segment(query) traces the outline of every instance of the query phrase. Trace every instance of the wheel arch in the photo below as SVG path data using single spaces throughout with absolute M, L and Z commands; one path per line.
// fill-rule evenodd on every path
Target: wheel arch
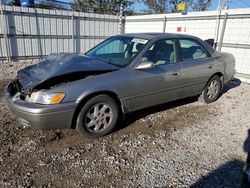
M 116 101 L 116 102 L 119 107 L 119 114 L 123 116 L 125 115 L 123 114 L 125 114 L 123 105 L 120 99 L 116 93 L 111 91 L 105 90 L 101 91 L 100 91 L 89 94 L 81 99 L 76 108 L 73 116 L 71 124 L 71 128 L 74 129 L 76 128 L 76 124 L 78 115 L 80 113 L 81 109 L 86 102 L 90 99 L 96 96 L 101 95 L 107 95 Z
M 219 77 L 221 81 L 221 92 L 223 90 L 224 84 L 224 74 L 221 72 L 217 72 L 215 73 L 210 77 L 208 81 L 214 76 L 216 75 L 219 76 Z
M 213 102 L 217 100 L 220 95 L 220 93 L 223 89 L 224 83 L 224 77 L 223 73 L 219 72 L 214 73 L 213 75 L 211 75 L 206 84 L 199 95 L 198 100 L 202 102 L 207 104 Z M 215 99 L 209 100 L 205 97 L 204 96 L 204 92 L 206 92 L 205 89 L 208 85 L 208 84 L 214 76 L 218 76 L 220 78 L 216 78 L 219 79 L 221 82 L 221 89 L 218 93 L 218 95 L 216 94 L 217 95 Z
M 221 81 L 221 86 L 222 84 L 221 91 L 223 89 L 224 83 L 224 74 L 221 72 L 217 72 L 212 75 L 210 77 L 206 83 L 202 90 L 203 92 L 203 90 L 207 85 L 211 78 L 216 75 L 219 76 L 219 77 Z

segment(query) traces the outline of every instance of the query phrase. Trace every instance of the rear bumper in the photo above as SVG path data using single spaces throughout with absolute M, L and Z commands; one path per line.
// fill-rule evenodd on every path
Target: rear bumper
M 20 93 L 17 93 L 13 96 L 12 97 L 8 91 L 8 87 L 10 87 L 8 85 L 5 91 L 5 97 L 7 101 L 7 104 L 9 108 L 18 119 L 21 124 L 35 129 L 52 129 L 71 128 L 72 119 L 73 117 L 76 106 L 76 102 L 68 103 L 64 103 L 53 105 L 42 105 L 38 104 L 28 103 L 20 98 Z

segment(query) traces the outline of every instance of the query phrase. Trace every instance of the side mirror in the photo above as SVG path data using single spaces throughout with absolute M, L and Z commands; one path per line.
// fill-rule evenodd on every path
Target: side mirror
M 134 69 L 137 70 L 143 70 L 150 69 L 154 68 L 154 63 L 149 61 L 143 61 Z

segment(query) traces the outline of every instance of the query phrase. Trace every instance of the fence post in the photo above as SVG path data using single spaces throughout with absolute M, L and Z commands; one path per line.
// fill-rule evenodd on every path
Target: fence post
M 9 46 L 7 34 L 6 28 L 7 30 L 6 17 L 5 19 L 4 14 L 3 5 L 4 7 L 2 0 L 0 2 L 1 7 L 0 5 L 1 17 L 1 19 L 3 32 L 5 43 L 6 55 L 6 59 L 9 63 L 10 59 L 10 55 Z
M 37 8 L 33 9 L 35 10 L 35 16 L 36 24 L 37 36 L 38 50 L 40 58 L 41 60 L 43 57 L 43 52 L 41 40 L 40 26 L 39 21 L 37 10 Z
M 215 29 L 215 37 L 214 46 L 213 46 L 216 50 L 217 46 L 218 38 L 220 26 L 220 21 L 221 13 L 221 9 L 218 9 L 217 12 L 216 24 Z
M 120 14 L 119 21 L 119 34 L 123 34 L 125 31 L 124 15 L 124 6 L 122 2 L 120 5 L 120 11 L 119 16 Z
M 72 11 L 72 43 L 73 53 L 75 53 L 75 30 L 74 17 L 74 11 Z
M 165 33 L 166 27 L 167 18 L 168 17 L 164 16 L 163 25 L 163 33 Z
M 225 14 L 224 18 L 221 32 L 218 46 L 218 51 L 221 51 L 223 41 L 226 25 L 227 21 L 228 13 L 225 13 Z

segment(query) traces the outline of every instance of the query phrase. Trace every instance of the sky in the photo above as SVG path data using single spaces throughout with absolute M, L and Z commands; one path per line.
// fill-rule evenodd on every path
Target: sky
M 228 6 L 229 10 L 231 8 L 250 8 L 250 0 L 231 0 L 231 1 L 229 0 Z M 211 10 L 215 10 L 217 9 L 218 1 L 219 0 L 212 0 L 212 4 L 210 8 L 208 9 Z

